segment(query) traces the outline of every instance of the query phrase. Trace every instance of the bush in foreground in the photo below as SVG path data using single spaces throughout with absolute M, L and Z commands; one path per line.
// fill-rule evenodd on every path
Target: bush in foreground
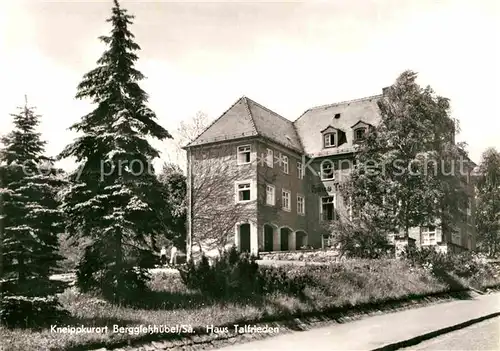
M 261 295 L 266 293 L 279 292 L 290 294 L 302 294 L 307 284 L 307 277 L 303 275 L 294 277 L 290 276 L 284 268 L 266 267 L 259 267 L 254 256 L 245 253 L 241 254 L 234 247 L 225 252 L 210 265 L 206 256 L 202 256 L 201 260 L 197 263 L 190 262 L 184 269 L 181 269 L 181 277 L 188 288 L 195 289 L 214 297 Z
M 77 268 L 78 268 L 76 276 L 77 277 L 76 286 L 83 292 L 93 292 L 101 294 L 105 298 L 114 302 L 130 302 L 140 298 L 141 294 L 148 291 L 148 282 L 150 279 L 150 275 L 146 269 L 134 267 L 132 264 L 125 262 L 118 268 L 114 269 L 111 268 L 103 269 L 103 265 L 101 252 L 94 246 L 87 246 L 83 257 Z
M 422 267 L 430 271 L 437 276 L 441 276 L 445 273 L 453 277 L 455 277 L 466 285 L 476 287 L 483 287 L 500 283 L 500 277 L 497 271 L 481 255 L 467 251 L 459 254 L 440 253 L 432 248 L 410 248 L 405 251 L 404 258 L 413 266 Z
M 391 255 L 391 246 L 388 241 L 386 233 L 382 231 L 370 221 L 366 220 L 362 222 L 358 220 L 356 221 L 340 221 L 329 226 L 328 228 L 333 234 L 334 245 L 337 247 L 341 257 L 368 259 L 377 259 L 387 257 Z
M 52 324 L 56 324 L 68 318 L 70 313 L 64 310 L 55 296 L 44 298 L 35 297 L 33 298 L 22 296 L 9 296 L 3 298 L 0 302 L 0 320 L 2 324 L 10 328 L 34 328 L 46 326 Z

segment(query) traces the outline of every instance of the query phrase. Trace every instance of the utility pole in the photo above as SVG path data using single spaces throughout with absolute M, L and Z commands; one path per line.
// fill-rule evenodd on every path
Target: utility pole
M 2 166 L 2 161 L 0 158 L 0 280 L 4 279 L 3 278 L 3 251 L 4 231 L 4 205 L 3 190 L 4 184 Z M 0 288 L 0 299 L 3 298 L 3 290 L 4 289 Z
M 192 259 L 192 243 L 193 221 L 192 213 L 193 205 L 193 184 L 192 165 L 191 148 L 187 146 L 187 201 L 187 227 L 186 250 L 186 258 L 189 263 Z

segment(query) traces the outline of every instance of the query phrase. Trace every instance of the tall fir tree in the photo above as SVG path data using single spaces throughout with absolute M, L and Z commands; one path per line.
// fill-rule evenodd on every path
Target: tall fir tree
M 122 300 L 144 289 L 148 276 L 146 270 L 137 268 L 141 261 L 140 254 L 148 247 L 151 236 L 163 232 L 170 221 L 166 208 L 164 188 L 155 176 L 151 161 L 160 156 L 159 152 L 151 146 L 146 137 L 164 140 L 173 136 L 156 122 L 156 115 L 147 105 L 148 96 L 138 84 L 145 76 L 133 67 L 138 58 L 135 52 L 141 49 L 128 28 L 134 18 L 115 0 L 112 15 L 108 20 L 112 26 L 111 35 L 98 38 L 109 47 L 97 62 L 98 66 L 86 74 L 78 87 L 76 98 L 90 99 L 97 107 L 69 129 L 84 134 L 63 150 L 59 157 L 75 157 L 80 166 L 70 177 L 72 183 L 65 195 L 63 208 L 67 216 L 67 228 L 70 233 L 90 238 L 93 243 L 86 248 L 86 253 L 78 268 L 78 285 L 84 289 L 98 289 L 114 300 Z
M 35 302 L 42 312 L 58 307 L 54 294 L 61 291 L 62 286 L 48 279 L 62 258 L 58 253 L 58 237 L 63 230 L 63 216 L 58 207 L 57 195 L 62 185 L 62 181 L 53 165 L 53 160 L 44 155 L 45 142 L 41 140 L 40 133 L 36 132 L 40 117 L 33 107 L 29 107 L 26 100 L 26 105 L 16 114 L 11 114 L 14 118 L 14 130 L 2 138 L 3 148 L 0 153 L 0 172 L 2 200 L 2 263 L 0 274 L 0 281 L 2 296 L 1 320 L 8 325 L 23 312 L 14 310 L 24 304 L 32 307 Z M 38 314 L 32 313 L 19 321 L 29 324 L 37 324 L 41 321 L 36 319 Z M 48 316 L 41 316 L 42 320 Z
M 458 129 L 457 121 L 451 118 L 449 113 L 450 105 L 448 99 L 436 95 L 430 87 L 422 88 L 416 83 L 417 73 L 405 70 L 385 93 L 378 103 L 381 119 L 379 125 L 369 130 L 364 141 L 360 143 L 355 166 L 349 180 L 343 187 L 344 198 L 351 199 L 353 208 L 364 219 L 387 233 L 394 233 L 404 238 L 409 238 L 409 228 L 423 226 L 441 226 L 444 232 L 453 232 L 457 229 L 455 224 L 461 210 L 459 206 L 467 199 L 462 181 L 469 166 L 464 144 L 455 144 L 455 134 Z

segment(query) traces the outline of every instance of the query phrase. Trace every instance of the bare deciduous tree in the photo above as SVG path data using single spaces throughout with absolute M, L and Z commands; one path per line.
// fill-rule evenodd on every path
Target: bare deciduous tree
M 235 202 L 235 192 L 234 183 L 239 180 L 244 179 L 243 170 L 235 167 L 236 161 L 232 152 L 234 145 L 220 145 L 201 152 L 194 152 L 192 167 L 192 205 L 193 245 L 197 245 L 203 251 L 202 245 L 209 250 L 216 249 L 220 252 L 230 241 L 235 232 L 236 223 L 249 220 L 252 214 L 255 214 L 255 202 L 240 204 Z
M 186 151 L 182 148 L 194 140 L 212 123 L 212 119 L 208 117 L 208 115 L 201 111 L 198 111 L 195 116 L 190 119 L 186 121 L 181 121 L 176 131 L 175 136 L 175 144 L 177 157 L 179 161 L 181 168 L 185 171 L 187 162 Z

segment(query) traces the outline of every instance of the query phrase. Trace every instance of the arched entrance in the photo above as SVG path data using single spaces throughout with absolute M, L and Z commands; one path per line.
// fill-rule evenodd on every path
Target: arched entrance
M 264 226 L 263 251 L 268 252 L 273 251 L 274 247 L 274 235 L 275 229 L 272 225 L 268 224 L 265 224 Z
M 301 230 L 296 232 L 296 250 L 300 250 L 302 247 L 307 246 L 307 233 Z
M 239 234 L 238 232 L 239 238 L 239 248 L 240 252 L 250 252 L 251 250 L 251 236 L 250 225 L 249 223 L 239 224 Z
M 290 228 L 284 227 L 280 229 L 280 250 L 283 251 L 288 251 L 289 249 L 289 244 L 290 236 L 291 232 L 292 232 Z

